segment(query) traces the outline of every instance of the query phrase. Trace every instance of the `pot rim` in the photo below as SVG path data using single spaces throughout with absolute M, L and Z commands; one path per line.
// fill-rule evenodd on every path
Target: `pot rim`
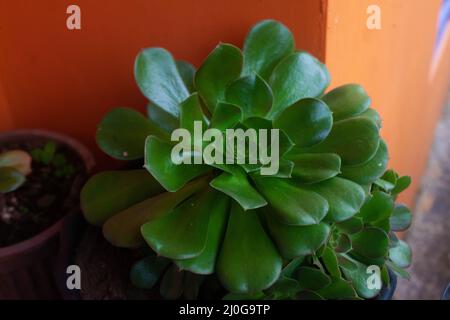
M 95 165 L 94 155 L 80 142 L 74 138 L 63 134 L 43 129 L 19 129 L 21 130 L 16 130 L 0 133 L 0 140 L 12 140 L 29 136 L 33 136 L 45 138 L 56 141 L 69 147 L 78 154 L 83 161 L 87 174 L 91 172 Z M 53 224 L 31 238 L 22 241 L 6 247 L 0 248 L 0 260 L 29 252 L 42 246 L 51 238 L 58 234 L 62 227 L 65 218 L 71 211 L 68 212 Z

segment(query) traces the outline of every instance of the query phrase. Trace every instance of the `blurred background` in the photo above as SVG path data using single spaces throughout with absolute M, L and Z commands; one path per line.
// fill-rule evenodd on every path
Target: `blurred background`
M 125 106 L 144 111 L 146 101 L 135 84 L 132 71 L 135 56 L 143 47 L 164 46 L 179 59 L 187 60 L 197 66 L 218 41 L 241 45 L 247 30 L 259 20 L 268 18 L 277 19 L 289 27 L 295 36 L 298 48 L 309 51 L 328 65 L 332 78 L 331 87 L 354 82 L 362 84 L 372 98 L 374 108 L 380 112 L 383 120 L 382 134 L 390 147 L 390 165 L 401 175 L 410 175 L 414 182 L 399 200 L 412 207 L 414 214 L 413 226 L 404 236 L 413 247 L 414 259 L 411 269 L 411 281 L 400 280 L 397 299 L 438 299 L 450 279 L 450 144 L 450 101 L 448 97 L 450 74 L 450 0 L 214 0 L 70 0 L 0 0 L 0 132 L 18 128 L 45 128 L 69 134 L 79 139 L 95 152 L 100 169 L 115 166 L 97 148 L 94 141 L 96 126 L 105 112 L 113 107 Z M 81 29 L 69 30 L 66 25 L 68 7 L 74 4 L 81 9 Z

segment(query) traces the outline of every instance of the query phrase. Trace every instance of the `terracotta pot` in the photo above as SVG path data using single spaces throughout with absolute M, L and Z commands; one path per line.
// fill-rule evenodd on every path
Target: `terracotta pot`
M 62 248 L 66 247 L 64 237 L 60 237 L 61 230 L 71 216 L 79 214 L 80 209 L 76 207 L 65 213 L 63 217 L 51 226 L 33 237 L 19 243 L 6 247 L 0 248 L 0 300 L 5 299 L 55 299 L 60 298 L 55 276 L 57 257 L 64 252 Z M 94 159 L 90 152 L 79 142 L 64 135 L 42 130 L 20 130 L 0 134 L 0 144 L 12 141 L 29 141 L 34 139 L 54 141 L 71 149 L 76 153 L 84 163 L 87 175 L 91 171 L 94 165 Z M 78 197 L 84 179 L 75 179 L 69 197 Z

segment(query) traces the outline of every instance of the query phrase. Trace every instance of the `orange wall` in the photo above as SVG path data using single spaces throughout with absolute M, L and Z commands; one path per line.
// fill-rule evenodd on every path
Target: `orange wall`
M 3 89 L 0 82 L 0 132 L 12 129 L 13 127 L 12 118 L 11 120 L 10 110 L 6 100 L 6 96 L 4 94 Z
M 372 98 L 374 107 L 380 112 L 383 119 L 382 134 L 387 141 L 391 157 L 390 166 L 394 168 L 401 174 L 412 175 L 414 185 L 401 197 L 406 203 L 412 204 L 413 196 L 419 186 L 420 178 L 425 166 L 434 132 L 434 127 L 440 113 L 442 104 L 447 93 L 450 73 L 450 48 L 447 49 L 437 74 L 434 79 L 429 80 L 432 52 L 435 40 L 437 16 L 441 0 L 328 0 L 326 53 L 326 61 L 332 76 L 332 86 L 353 82 L 361 83 Z M 381 30 L 370 30 L 366 27 L 367 7 L 371 4 L 380 5 L 382 26 Z
M 95 151 L 100 160 L 107 160 L 95 145 L 94 138 L 96 125 L 106 111 L 116 106 L 128 106 L 143 109 L 146 102 L 135 85 L 133 77 L 133 65 L 136 54 L 142 47 L 159 46 L 168 48 L 177 58 L 189 60 L 198 65 L 218 41 L 231 42 L 241 45 L 248 28 L 260 19 L 275 18 L 286 24 L 294 33 L 299 48 L 308 50 L 328 64 L 333 80 L 333 86 L 349 82 L 361 82 L 373 98 L 374 107 L 379 110 L 384 120 L 383 136 L 387 139 L 391 152 L 391 165 L 402 174 L 411 174 L 414 179 L 414 185 L 403 198 L 410 203 L 424 167 L 435 124 L 448 82 L 449 59 L 445 59 L 433 81 L 428 81 L 438 8 L 441 0 L 193 0 L 186 1 L 172 0 L 57 0 L 18 0 L 10 1 L 0 0 L 0 131 L 11 128 L 44 127 L 70 134 L 79 138 Z M 371 31 L 366 28 L 366 9 L 369 4 L 379 4 L 382 10 L 382 31 Z M 68 31 L 65 24 L 67 6 L 76 3 L 81 7 L 82 31 Z
M 273 18 L 283 21 L 294 33 L 298 46 L 323 58 L 325 43 L 325 1 L 310 1 L 284 0 L 281 6 L 279 1 L 267 0 L 229 0 L 225 1 L 199 0 L 182 1 L 168 0 L 79 0 L 75 1 L 61 0 L 23 0 L 5 1 L 0 2 L 0 83 L 4 88 L 4 99 L 7 103 L 16 127 L 46 127 L 79 137 L 101 156 L 94 142 L 95 128 L 104 113 L 115 106 L 128 106 L 143 109 L 146 101 L 134 83 L 133 74 L 134 58 L 142 47 L 161 46 L 170 50 L 176 58 L 189 60 L 198 66 L 219 41 L 230 42 L 241 45 L 247 30 L 260 19 Z M 80 5 L 82 30 L 70 31 L 66 28 L 66 7 L 71 4 Z M 5 128 L 4 118 L 0 112 L 0 129 Z

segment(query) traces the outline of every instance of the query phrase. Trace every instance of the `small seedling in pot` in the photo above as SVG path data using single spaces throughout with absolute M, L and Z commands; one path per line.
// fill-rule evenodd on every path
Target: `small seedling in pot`
M 52 172 L 56 177 L 61 178 L 68 178 L 72 176 L 75 172 L 74 166 L 68 163 L 67 159 L 65 155 L 57 152 L 57 145 L 53 142 L 48 142 L 42 148 L 38 148 L 31 151 L 31 153 L 33 160 L 39 163 L 50 166 L 54 169 Z

